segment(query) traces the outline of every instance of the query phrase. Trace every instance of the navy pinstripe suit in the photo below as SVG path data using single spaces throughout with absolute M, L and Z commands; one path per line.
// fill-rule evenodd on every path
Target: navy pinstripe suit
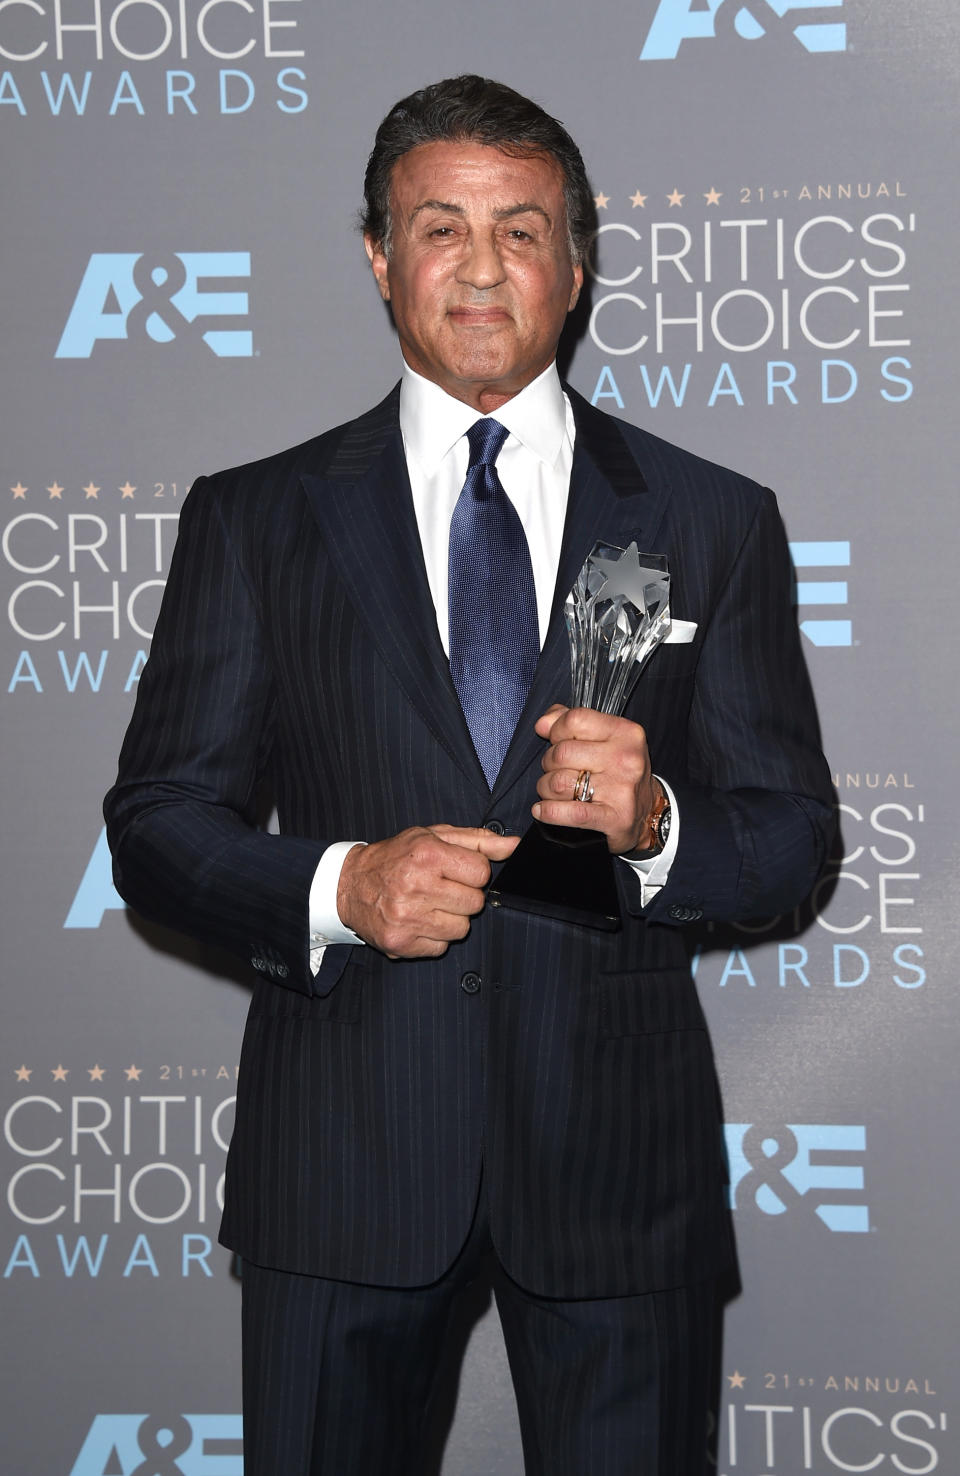
M 509 1275 L 532 1292 L 567 1298 L 614 1296 L 690 1283 L 715 1273 L 731 1255 L 723 1203 L 721 1134 L 710 1049 L 679 928 L 684 921 L 765 915 L 789 909 L 814 882 L 830 835 L 831 792 L 789 598 L 788 552 L 772 496 L 752 483 L 600 413 L 574 394 L 577 441 L 553 616 L 527 707 L 491 796 L 471 744 L 436 628 L 404 466 L 395 392 L 367 415 L 289 452 L 197 483 L 185 505 L 162 613 L 106 810 L 118 889 L 139 912 L 250 958 L 256 979 L 243 1051 L 222 1238 L 246 1259 L 268 1266 L 390 1287 L 425 1285 L 449 1268 L 468 1233 L 483 1163 L 494 1246 Z M 698 623 L 693 644 L 661 646 L 641 679 L 626 715 L 645 724 L 654 768 L 674 787 L 682 820 L 679 850 L 666 888 L 644 912 L 634 875 L 618 866 L 626 926 L 611 936 L 489 907 L 439 960 L 391 961 L 372 948 L 329 947 L 316 979 L 308 969 L 308 889 L 324 846 L 346 836 L 372 840 L 435 821 L 526 829 L 543 747 L 532 722 L 570 689 L 562 599 L 596 539 L 668 555 L 673 614 Z M 271 781 L 281 821 L 279 838 L 250 827 L 260 779 Z

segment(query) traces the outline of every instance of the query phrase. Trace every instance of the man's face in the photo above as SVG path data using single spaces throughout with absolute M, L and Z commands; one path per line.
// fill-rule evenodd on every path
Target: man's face
M 488 413 L 523 388 L 552 362 L 566 315 L 575 304 L 582 284 L 582 267 L 571 264 L 561 168 L 550 156 L 510 157 L 485 144 L 445 141 L 419 146 L 397 160 L 391 182 L 392 236 L 389 259 L 367 239 L 365 245 L 383 298 L 390 302 L 404 357 L 411 367 L 452 395 Z

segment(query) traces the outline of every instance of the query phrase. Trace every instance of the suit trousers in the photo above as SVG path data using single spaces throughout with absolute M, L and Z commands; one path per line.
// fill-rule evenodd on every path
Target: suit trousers
M 536 1296 L 518 1286 L 499 1268 L 490 1240 L 483 1193 L 469 1237 L 454 1266 L 434 1284 L 417 1288 L 374 1287 L 243 1264 L 244 1473 L 254 1476 L 423 1476 L 431 1399 L 457 1297 L 479 1274 L 492 1278 L 517 1400 L 527 1476 L 702 1476 L 707 1468 L 707 1415 L 717 1319 L 714 1282 L 633 1296 L 567 1301 Z

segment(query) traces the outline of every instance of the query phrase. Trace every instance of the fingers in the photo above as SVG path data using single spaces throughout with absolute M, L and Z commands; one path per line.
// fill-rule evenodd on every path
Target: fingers
M 567 767 L 546 770 L 537 783 L 537 794 L 543 799 L 581 800 L 586 801 L 586 795 L 583 791 L 582 776 L 589 774 L 589 779 L 586 783 L 588 790 L 592 791 L 591 799 L 597 795 L 598 783 L 604 782 L 601 778 L 601 771 L 590 768 L 585 763 L 581 768 Z M 607 798 L 609 799 L 610 784 L 607 780 Z
M 535 818 L 547 824 L 597 830 L 605 834 L 611 829 L 618 835 L 622 827 L 620 811 L 614 806 L 594 801 L 586 802 L 573 800 L 545 799 L 533 804 L 532 813 Z
M 406 928 L 402 917 L 392 926 L 385 927 L 383 952 L 392 959 L 409 958 L 442 957 L 451 942 L 462 941 L 470 931 L 471 915 L 465 915 L 459 912 L 447 912 L 439 908 L 418 917 L 412 928 Z M 480 892 L 481 903 L 473 911 L 479 911 L 483 904 L 483 894 Z M 423 932 L 417 932 L 416 928 L 422 928 Z
M 481 911 L 485 901 L 485 887 L 490 874 L 487 866 L 485 880 L 477 885 L 469 885 L 442 877 L 433 881 L 430 891 L 414 897 L 412 901 L 427 910 L 432 910 L 438 916 L 447 915 L 467 920 Z
M 337 895 L 337 909 L 341 920 L 364 940 L 394 958 L 435 957 L 443 953 L 450 942 L 466 937 L 472 917 L 481 911 L 485 902 L 484 888 L 490 877 L 490 859 L 503 859 L 515 846 L 518 838 L 501 836 L 483 829 L 439 826 L 428 828 L 416 827 L 382 841 L 348 851 L 341 871 Z
M 543 755 L 541 766 L 545 772 L 564 770 L 571 771 L 575 776 L 584 769 L 589 769 L 594 775 L 602 772 L 605 766 L 609 768 L 612 755 L 605 745 L 599 743 L 568 739 L 552 744 Z
M 520 836 L 501 835 L 484 827 L 457 827 L 445 824 L 429 826 L 430 831 L 449 844 L 468 850 L 475 851 L 492 860 L 503 860 L 508 857 L 519 842 Z
M 542 759 L 542 775 L 537 784 L 538 801 L 531 810 L 535 818 L 549 824 L 596 830 L 606 835 L 611 852 L 631 850 L 651 805 L 650 761 L 644 728 L 629 720 L 584 709 L 553 708 L 541 716 L 536 729 L 550 741 Z M 582 776 L 589 773 L 590 799 L 583 798 Z
M 562 716 L 570 710 L 561 704 L 554 704 L 538 719 L 534 726 L 538 735 L 544 738 L 549 738 L 553 727 Z
M 613 729 L 629 720 L 598 712 L 589 708 L 569 708 L 556 703 L 544 713 L 535 725 L 536 731 L 545 737 L 541 725 L 546 729 L 553 742 L 569 737 L 579 737 L 594 740 L 600 740 L 608 736 Z
M 629 719 L 599 712 L 588 708 L 566 708 L 557 706 L 548 710 L 535 725 L 537 731 L 541 732 L 540 724 L 549 725 L 549 735 L 552 745 L 571 739 L 592 742 L 604 742 L 619 737 L 624 738 L 629 731 L 643 731 L 640 726 Z
M 594 776 L 602 773 L 615 774 L 621 781 L 630 781 L 644 772 L 648 762 L 646 735 L 641 725 L 626 719 L 596 712 L 589 709 L 561 709 L 552 724 L 550 731 L 550 746 L 543 755 L 542 766 L 545 772 L 568 769 L 575 775 L 588 768 Z

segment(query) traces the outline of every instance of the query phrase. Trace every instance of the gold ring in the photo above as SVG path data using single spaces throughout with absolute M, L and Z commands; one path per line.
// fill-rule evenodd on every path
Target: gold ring
M 574 799 L 583 802 L 590 802 L 594 794 L 594 788 L 590 781 L 592 776 L 590 769 L 584 769 L 578 774 L 574 788 Z

